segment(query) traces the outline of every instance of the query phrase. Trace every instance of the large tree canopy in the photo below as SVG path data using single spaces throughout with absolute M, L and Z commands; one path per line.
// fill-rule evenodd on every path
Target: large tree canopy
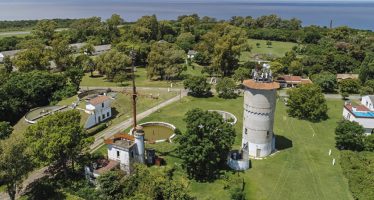
M 123 53 L 116 50 L 117 49 L 113 49 L 109 51 L 103 54 L 102 54 L 96 58 L 96 65 L 99 71 L 107 76 L 107 79 L 112 80 L 117 72 L 125 72 L 126 68 L 127 67 L 131 66 L 132 61 L 130 57 Z
M 322 120 L 327 118 L 327 110 L 328 110 L 325 98 L 320 87 L 316 85 L 312 84 L 307 84 L 297 88 L 288 91 L 289 97 L 288 102 L 287 100 L 288 109 L 287 111 L 290 116 L 302 119 L 305 119 L 313 121 L 317 121 Z
M 316 74 L 311 77 L 314 83 L 320 86 L 323 92 L 334 92 L 337 87 L 336 75 L 332 74 L 334 73 L 326 72 L 321 72 L 323 73 Z
M 35 124 L 29 127 L 26 132 L 25 135 L 30 146 L 33 151 L 33 155 L 37 158 L 38 161 L 44 164 L 54 165 L 57 164 L 63 168 L 66 176 L 68 170 L 68 162 L 71 161 L 74 170 L 74 163 L 80 155 L 89 145 L 92 141 L 92 138 L 88 137 L 86 132 L 80 124 L 81 117 L 79 111 L 75 110 L 70 110 L 72 111 L 59 112 L 41 119 Z
M 204 111 L 200 109 L 194 109 L 187 112 L 184 120 L 187 125 L 187 131 L 178 136 L 179 145 L 177 150 L 180 157 L 181 158 L 189 176 L 198 180 L 205 180 L 213 178 L 217 175 L 217 171 L 226 160 L 228 152 L 230 151 L 235 139 L 235 131 L 232 126 L 224 121 L 221 115 L 215 112 Z
M 151 46 L 151 50 L 148 56 L 147 74 L 149 78 L 154 79 L 168 80 L 178 78 L 183 71 L 186 70 L 185 61 L 185 52 L 177 47 L 173 44 L 166 42 L 156 42 Z
M 23 181 L 27 176 L 29 172 L 33 169 L 33 165 L 32 158 L 27 148 L 27 144 L 22 138 L 13 136 L 11 138 L 4 140 L 0 140 L 0 176 L 1 184 L 5 185 L 8 193 L 11 200 L 14 200 L 17 191 L 20 187 Z
M 364 148 L 364 128 L 356 122 L 352 122 L 347 120 L 343 120 L 338 123 L 338 125 L 335 130 L 336 138 L 335 136 L 336 142 L 336 146 L 338 149 L 345 150 L 362 151 Z

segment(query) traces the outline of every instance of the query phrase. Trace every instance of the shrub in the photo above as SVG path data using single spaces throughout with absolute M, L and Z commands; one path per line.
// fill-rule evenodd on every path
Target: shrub
M 222 79 L 217 83 L 216 88 L 218 95 L 220 98 L 229 99 L 235 98 L 238 96 L 236 92 L 236 85 L 234 81 L 230 78 L 225 77 L 225 78 Z

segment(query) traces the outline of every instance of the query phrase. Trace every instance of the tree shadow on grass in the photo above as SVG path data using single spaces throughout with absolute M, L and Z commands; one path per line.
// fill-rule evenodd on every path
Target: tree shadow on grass
M 282 150 L 290 148 L 294 147 L 293 146 L 292 140 L 289 139 L 281 135 L 275 135 L 275 148 L 278 150 Z
M 28 197 L 26 198 L 32 200 L 51 199 L 66 199 L 66 195 L 57 189 L 60 188 L 47 176 L 44 177 L 36 180 L 27 187 L 24 194 Z

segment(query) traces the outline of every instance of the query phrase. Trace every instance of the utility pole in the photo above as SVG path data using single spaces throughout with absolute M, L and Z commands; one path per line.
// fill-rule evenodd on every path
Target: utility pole
M 137 115 L 136 108 L 137 93 L 136 89 L 135 80 L 135 56 L 136 54 L 133 48 L 130 52 L 130 54 L 132 61 L 132 69 L 131 67 L 132 73 L 132 81 L 133 91 L 132 95 L 133 111 L 133 132 L 137 131 L 136 130 L 137 123 L 136 116 Z

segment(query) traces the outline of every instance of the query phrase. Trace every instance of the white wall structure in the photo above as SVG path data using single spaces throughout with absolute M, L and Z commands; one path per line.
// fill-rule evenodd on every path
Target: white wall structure
M 279 83 L 268 81 L 245 80 L 243 83 L 244 87 L 244 111 L 242 141 L 242 147 L 244 151 L 248 152 L 250 157 L 259 158 L 265 157 L 271 154 L 275 149 L 275 137 L 273 133 L 274 116 L 276 104 L 276 91 L 279 87 Z
M 361 99 L 361 104 L 368 108 L 370 111 L 374 111 L 374 95 L 366 95 L 368 96 L 363 96 Z
M 111 104 L 112 100 L 110 97 L 103 95 L 94 98 L 87 102 L 86 107 L 86 111 L 89 115 L 89 116 L 86 123 L 84 128 L 90 128 L 112 117 Z
M 347 102 L 344 106 L 343 111 L 343 116 L 346 120 L 353 121 L 358 123 L 362 126 L 364 127 L 366 135 L 370 135 L 374 133 L 374 111 L 369 110 L 365 105 L 352 106 L 352 104 L 348 103 Z
M 3 62 L 4 56 L 1 52 L 0 55 L 0 62 Z

